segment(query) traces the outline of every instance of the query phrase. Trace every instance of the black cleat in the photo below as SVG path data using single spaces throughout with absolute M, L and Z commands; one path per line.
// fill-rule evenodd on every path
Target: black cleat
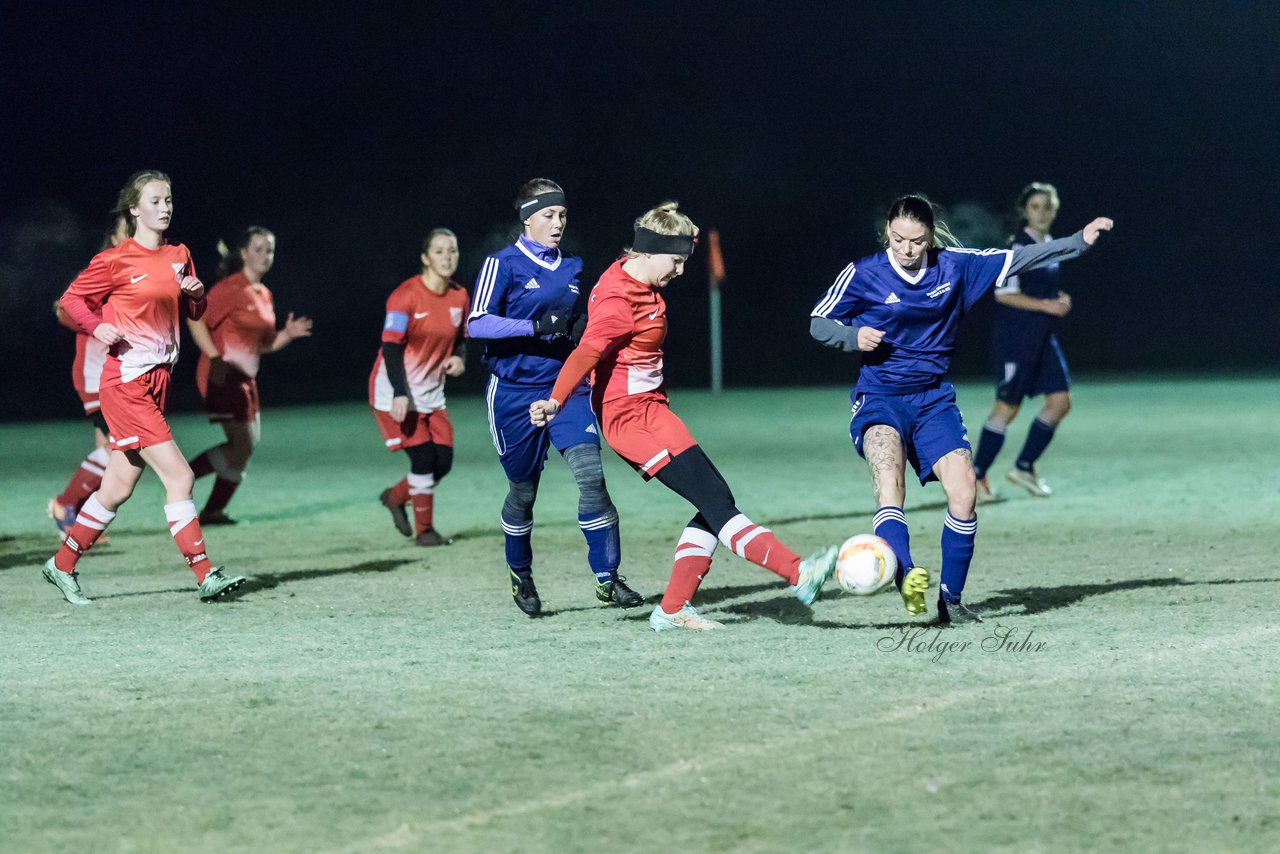
M 625 577 L 618 575 L 613 580 L 606 582 L 597 582 L 595 588 L 597 597 L 600 601 L 626 609 L 637 607 L 645 602 L 645 597 L 625 585 Z
M 406 513 L 405 506 L 396 502 L 391 498 L 391 489 L 384 489 L 379 497 L 380 502 L 387 508 L 391 515 L 397 531 L 407 538 L 413 536 L 414 531 Z
M 542 608 L 540 599 L 535 585 L 531 575 L 522 578 L 512 569 L 510 573 L 513 599 L 518 608 L 529 617 L 535 618 L 541 615 Z
M 943 597 L 939 595 L 938 604 L 938 623 L 942 625 L 953 625 L 983 622 L 979 614 L 959 601 L 951 602 L 946 601 Z
M 237 519 L 227 514 L 222 510 L 202 512 L 198 517 L 198 522 L 202 527 L 207 526 L 234 525 L 238 523 Z
M 446 546 L 451 544 L 452 540 L 439 534 L 435 529 L 431 528 L 424 531 L 416 536 L 415 541 L 416 545 L 425 547 Z

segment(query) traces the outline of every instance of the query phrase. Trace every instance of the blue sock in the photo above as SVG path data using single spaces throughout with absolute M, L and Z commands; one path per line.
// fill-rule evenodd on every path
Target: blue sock
M 1026 441 L 1016 461 L 1016 467 L 1024 471 L 1033 471 L 1035 463 L 1039 458 L 1052 440 L 1056 429 L 1056 424 L 1047 423 L 1037 416 L 1030 427 Z
M 620 541 L 617 511 L 611 506 L 605 512 L 588 516 L 579 515 L 579 524 L 588 545 L 588 560 L 590 568 L 599 583 L 605 583 L 615 578 L 620 561 Z
M 902 507 L 885 506 L 878 509 L 873 518 L 873 532 L 887 542 L 897 558 L 898 566 L 895 580 L 900 585 L 906 570 L 914 566 L 909 550 L 909 533 Z
M 948 513 L 945 519 L 941 538 L 942 558 L 941 581 L 941 594 L 947 602 L 959 602 L 961 597 L 974 552 L 977 526 L 977 517 L 970 520 L 960 520 Z
M 504 533 L 505 551 L 506 560 L 509 567 L 522 577 L 528 577 L 531 573 L 533 555 L 531 545 L 532 518 L 525 521 L 517 521 L 509 520 L 504 513 L 502 520 L 502 525 Z
M 973 460 L 974 469 L 978 479 L 983 478 L 1002 448 L 1005 438 L 1005 425 L 994 425 L 989 420 L 983 427 L 979 441 L 978 448 Z

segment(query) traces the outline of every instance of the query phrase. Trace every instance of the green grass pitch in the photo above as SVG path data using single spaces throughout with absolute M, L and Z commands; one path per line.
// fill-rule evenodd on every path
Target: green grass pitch
M 235 601 L 204 606 L 164 527 L 160 484 L 148 473 L 100 547 L 80 565 L 90 608 L 68 606 L 38 572 L 57 542 L 43 508 L 87 450 L 89 431 L 81 422 L 0 425 L 0 851 L 551 851 L 1271 851 L 1280 839 L 1280 628 L 1277 624 L 1280 382 L 1264 379 L 1083 382 L 1074 390 L 1075 408 L 1040 466 L 1057 491 L 1048 501 L 1020 495 L 981 509 L 978 548 L 965 599 L 986 615 L 986 624 L 940 632 L 907 617 L 896 594 L 855 599 L 829 590 L 808 613 L 772 575 L 720 551 L 697 604 L 729 626 L 717 633 L 651 633 L 646 615 L 596 605 L 566 468 L 551 460 L 536 510 L 535 573 L 549 617 L 531 622 L 510 601 L 497 516 L 505 486 L 478 397 L 452 400 L 458 461 L 438 493 L 438 528 L 459 538 L 447 549 L 418 549 L 395 533 L 376 495 L 400 475 L 404 458 L 387 454 L 364 405 L 266 410 L 263 445 L 232 508 L 242 524 L 206 531 L 214 560 L 253 579 Z M 849 444 L 846 389 L 674 392 L 673 404 L 731 483 L 743 511 L 803 553 L 870 529 L 869 479 Z M 625 575 L 652 603 L 661 593 L 688 506 L 606 454 L 609 486 L 621 513 Z M 940 488 L 909 486 L 908 509 L 916 561 L 937 569 L 943 508 Z M 193 414 L 172 419 L 189 457 L 215 441 L 219 431 Z M 991 403 L 988 386 L 962 385 L 960 401 L 974 435 Z M 1010 466 L 1033 412 L 1016 422 L 994 474 Z

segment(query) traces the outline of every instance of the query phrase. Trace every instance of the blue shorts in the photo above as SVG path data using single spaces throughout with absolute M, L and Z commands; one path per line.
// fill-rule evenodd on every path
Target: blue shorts
M 855 393 L 850 433 L 856 450 L 863 458 L 863 433 L 873 425 L 886 425 L 896 430 L 901 437 L 908 461 L 917 474 L 922 485 L 936 478 L 932 468 L 944 456 L 957 449 L 971 450 L 966 429 L 956 402 L 955 390 L 950 384 L 944 383 L 938 388 L 911 394 Z
M 561 453 L 573 446 L 584 444 L 600 445 L 599 430 L 589 402 L 589 386 L 583 385 L 570 396 L 549 426 L 537 427 L 531 423 L 529 413 L 530 403 L 550 398 L 553 384 L 513 384 L 491 376 L 486 391 L 487 408 L 493 442 L 509 481 L 519 483 L 535 480 L 542 469 L 551 444 Z
M 1070 383 L 1067 365 L 1056 336 L 1050 334 L 1036 355 L 1028 359 L 1013 359 L 996 363 L 996 399 L 1011 405 L 1019 405 L 1024 398 L 1069 390 Z

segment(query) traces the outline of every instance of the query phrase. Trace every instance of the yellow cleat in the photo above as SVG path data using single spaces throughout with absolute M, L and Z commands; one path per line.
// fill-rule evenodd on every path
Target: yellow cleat
M 913 616 L 924 614 L 926 610 L 925 596 L 930 580 L 929 572 L 926 568 L 917 566 L 912 568 L 906 572 L 900 590 L 906 611 Z

